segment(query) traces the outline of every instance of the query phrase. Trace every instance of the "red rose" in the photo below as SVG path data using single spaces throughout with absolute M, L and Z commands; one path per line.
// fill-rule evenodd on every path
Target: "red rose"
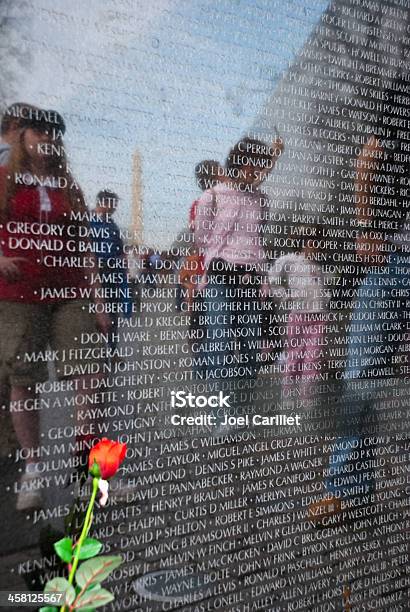
M 121 443 L 103 438 L 91 450 L 89 456 L 89 470 L 93 476 L 99 476 L 104 479 L 108 479 L 114 476 L 125 457 L 127 446 L 125 443 Z

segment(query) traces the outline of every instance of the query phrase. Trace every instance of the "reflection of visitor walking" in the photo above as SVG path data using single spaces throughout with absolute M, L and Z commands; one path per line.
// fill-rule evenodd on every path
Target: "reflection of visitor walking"
M 204 312 L 207 316 L 207 336 L 214 345 L 214 351 L 209 353 L 208 375 L 214 377 L 226 376 L 224 368 L 234 365 L 230 371 L 234 378 L 239 371 L 248 378 L 255 378 L 259 368 L 257 351 L 254 341 L 258 336 L 261 325 L 259 318 L 260 304 L 261 271 L 266 263 L 263 235 L 261 231 L 266 222 L 264 212 L 267 205 L 267 197 L 257 188 L 268 172 L 260 167 L 271 170 L 283 147 L 281 142 L 276 142 L 270 147 L 259 141 L 245 138 L 237 143 L 230 152 L 225 167 L 227 181 L 206 191 L 198 203 L 195 219 L 195 241 L 203 251 L 207 285 L 204 294 Z M 246 325 L 247 333 L 237 340 L 239 333 Z
M 398 247 L 393 246 L 388 234 L 381 231 L 368 231 L 372 229 L 379 230 L 372 214 L 379 204 L 383 209 L 383 213 L 387 216 L 390 203 L 390 199 L 373 197 L 373 206 L 369 207 L 367 198 L 364 194 L 371 192 L 371 187 L 379 181 L 383 184 L 383 168 L 371 178 L 369 173 L 360 170 L 370 163 L 375 163 L 385 151 L 385 158 L 392 160 L 394 151 L 400 141 L 393 139 L 384 145 L 373 135 L 364 146 L 358 158 L 358 170 L 355 183 L 357 199 L 357 222 L 362 231 L 356 240 L 356 252 L 359 258 L 369 258 L 373 264 L 364 278 L 358 290 L 347 340 L 348 351 L 345 372 L 346 387 L 344 404 L 355 408 L 349 422 L 344 423 L 345 439 L 352 444 L 360 442 L 366 430 L 366 422 L 376 424 L 377 415 L 374 398 L 353 391 L 351 381 L 363 378 L 386 378 L 394 376 L 391 362 L 400 342 L 395 345 L 389 338 L 388 332 L 375 334 L 377 322 L 391 320 L 400 323 L 406 306 L 394 296 L 405 295 L 408 276 L 398 272 L 396 251 Z M 346 496 L 351 494 L 352 485 L 348 477 L 343 479 L 346 484 L 341 486 L 337 484 L 340 480 L 331 477 L 326 480 L 326 489 L 334 495 Z M 389 347 L 383 367 L 378 367 L 376 376 L 369 365 L 369 358 L 380 345 L 380 335 L 383 347 Z M 333 457 L 335 465 L 330 462 L 329 467 L 333 468 L 337 464 L 336 474 L 347 472 L 351 453 L 340 453 Z M 373 486 L 372 470 L 368 470 L 360 476 L 364 481 L 364 491 L 370 491 Z M 364 334 L 360 331 L 360 325 L 364 318 L 371 321 L 372 333 Z M 389 171 L 389 181 L 393 184 L 399 178 Z M 397 203 L 395 199 L 391 205 L 393 211 L 397 211 Z M 372 299 L 375 291 L 384 299 Z M 351 476 L 355 477 L 357 470 L 353 470 Z M 356 351 L 359 346 L 359 358 Z
M 124 252 L 124 247 L 119 228 L 112 217 L 117 208 L 119 199 L 115 193 L 107 190 L 98 192 L 95 210 L 96 215 L 90 223 L 93 241 L 98 244 L 98 254 L 99 270 L 101 277 L 101 282 L 106 302 L 111 305 L 110 317 L 112 325 L 109 342 L 110 348 L 115 349 L 117 342 L 118 320 L 120 315 L 126 317 L 132 313 L 132 304 L 131 287 L 127 280 L 128 269 Z
M 27 121 L 21 126 L 19 137 L 11 146 L 7 167 L 0 168 L 0 206 L 2 250 L 0 257 L 0 355 L 1 379 L 6 377 L 10 384 L 10 404 L 18 407 L 10 413 L 21 448 L 38 449 L 40 439 L 38 410 L 26 409 L 37 399 L 36 384 L 48 379 L 46 349 L 50 347 L 56 361 L 57 378 L 69 377 L 78 366 L 76 351 L 85 344 L 81 337 L 90 337 L 98 331 L 108 332 L 109 322 L 105 313 L 92 314 L 88 307 L 89 301 L 80 296 L 91 286 L 91 299 L 100 300 L 93 292 L 97 284 L 91 284 L 84 266 L 63 265 L 75 255 L 81 263 L 79 227 L 88 228 L 70 220 L 71 212 L 86 214 L 86 209 L 82 193 L 68 169 L 62 139 L 65 129 L 63 120 L 58 113 L 33 108 L 27 115 Z M 25 473 L 21 477 L 17 506 L 21 510 L 41 505 L 41 493 L 35 486 L 38 481 L 37 457 L 34 453 L 27 456 Z M 55 143 L 58 154 L 46 155 L 42 145 Z M 52 241 L 47 231 L 48 227 L 58 228 L 58 240 Z M 20 245 L 16 248 L 14 226 L 19 227 Z M 27 184 L 21 184 L 16 178 L 25 173 Z M 24 248 L 24 241 L 30 241 L 34 245 L 30 250 Z M 62 188 L 53 182 L 58 177 L 61 181 Z M 44 228 L 44 233 L 39 232 L 38 228 Z M 75 245 L 79 252 L 72 250 Z
M 382 186 L 387 165 L 383 164 L 378 168 L 378 160 L 391 161 L 395 150 L 400 146 L 400 141 L 393 138 L 384 145 L 373 135 L 364 146 L 356 161 L 358 168 L 355 181 L 356 203 L 356 222 L 359 230 L 356 242 L 356 260 L 368 263 L 368 269 L 359 286 L 348 328 L 346 364 L 344 374 L 345 386 L 342 398 L 340 415 L 335 415 L 335 429 L 338 435 L 335 441 L 335 451 L 330 455 L 325 485 L 328 498 L 332 503 L 332 513 L 340 511 L 341 505 L 340 499 L 356 496 L 363 500 L 374 489 L 374 471 L 370 460 L 374 455 L 377 438 L 365 434 L 377 431 L 379 416 L 377 408 L 378 392 L 384 385 L 384 381 L 397 375 L 394 365 L 394 357 L 405 345 L 405 329 L 404 320 L 406 308 L 405 299 L 399 296 L 406 296 L 409 278 L 405 267 L 398 265 L 400 251 L 406 238 L 405 233 L 395 233 L 395 240 L 384 230 L 383 217 L 379 227 L 375 211 L 383 211 L 383 216 L 388 218 L 390 210 L 398 221 L 403 209 L 398 198 L 373 197 L 370 207 L 367 195 L 379 181 Z M 396 166 L 399 173 L 388 172 L 389 184 L 400 184 L 400 166 Z M 363 391 L 356 389 L 358 379 L 373 381 L 371 386 L 362 385 Z M 362 170 L 372 163 L 380 172 L 372 174 Z M 396 326 L 395 341 L 390 337 L 390 322 Z M 374 354 L 382 361 L 375 369 L 372 365 Z M 363 334 L 362 321 L 369 322 L 367 332 Z M 320 507 L 324 500 L 311 505 Z M 382 403 L 379 408 L 383 415 Z
M 190 329 L 198 329 L 198 308 L 193 307 L 194 301 L 194 294 L 197 305 L 201 302 L 201 298 L 197 295 L 198 291 L 199 281 L 204 272 L 204 256 L 200 253 L 195 241 L 195 223 L 199 199 L 192 201 L 189 212 L 189 225 L 185 231 L 190 239 L 188 244 L 189 254 L 181 258 L 181 263 L 179 275 L 179 298 L 178 305 L 180 310 L 184 300 L 186 303 L 186 308 L 191 312 L 190 321 L 191 319 Z M 202 191 L 212 188 L 219 182 L 223 182 L 223 170 L 218 162 L 214 160 L 205 160 L 197 164 L 195 171 L 196 182 Z M 182 298 L 183 292 L 187 296 Z
M 179 273 L 179 281 L 177 291 L 177 309 L 189 314 L 189 323 L 190 335 L 193 340 L 198 338 L 205 331 L 205 325 L 200 323 L 203 312 L 203 299 L 199 289 L 204 270 L 204 256 L 195 241 L 195 225 L 200 198 L 192 202 L 189 212 L 189 226 L 186 230 L 186 235 L 190 238 L 186 246 L 189 253 L 182 258 Z M 224 181 L 224 170 L 216 160 L 204 160 L 196 165 L 195 172 L 195 177 L 198 186 L 203 192 L 216 186 Z M 195 352 L 193 371 L 198 378 L 202 378 L 206 369 L 207 356 L 209 352 L 203 342 L 199 342 L 199 349 Z
M 345 435 L 336 440 L 343 449 L 332 455 L 329 462 L 330 475 L 325 482 L 326 490 L 333 495 L 345 497 L 354 494 L 358 479 L 363 481 L 363 493 L 369 493 L 373 486 L 372 470 L 362 470 L 361 475 L 356 468 L 349 470 L 348 466 L 355 448 L 363 448 L 363 458 L 371 456 L 362 441 L 366 428 L 377 426 L 377 412 L 375 406 L 377 402 L 377 391 L 383 387 L 385 380 L 397 376 L 397 372 L 394 366 L 395 357 L 405 345 L 406 329 L 405 319 L 406 299 L 396 297 L 407 294 L 410 278 L 408 268 L 398 264 L 400 253 L 393 253 L 386 258 L 382 269 L 376 269 L 365 277 L 358 291 L 350 322 L 351 329 L 347 339 L 347 354 L 345 374 L 344 406 L 349 408 L 349 419 L 342 425 Z M 372 386 L 373 394 L 366 389 L 362 394 L 356 391 L 354 383 L 359 379 L 375 379 L 374 369 L 377 369 L 378 384 Z M 380 322 L 389 321 L 389 325 L 380 325 L 380 332 L 363 334 L 362 325 L 363 320 L 372 321 L 374 327 Z M 382 356 L 383 365 L 374 367 L 374 355 Z M 375 291 L 381 295 L 382 290 L 383 299 L 374 299 Z M 392 328 L 400 330 L 392 334 Z

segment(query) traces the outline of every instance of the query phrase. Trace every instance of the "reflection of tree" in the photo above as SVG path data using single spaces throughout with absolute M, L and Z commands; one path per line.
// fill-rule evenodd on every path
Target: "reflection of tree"
M 24 20 L 23 12 L 20 17 L 16 16 L 16 11 L 19 12 L 19 3 L 14 0 L 0 0 L 0 102 L 2 105 L 12 103 L 17 93 L 17 76 L 21 71 L 22 67 L 26 70 L 30 60 L 30 54 L 25 43 L 20 27 L 20 23 Z

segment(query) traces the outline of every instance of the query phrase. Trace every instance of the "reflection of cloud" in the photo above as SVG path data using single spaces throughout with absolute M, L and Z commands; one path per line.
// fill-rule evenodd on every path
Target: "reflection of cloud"
M 54 105 L 58 101 L 62 104 L 87 82 L 92 83 L 96 80 L 104 82 L 104 71 L 96 75 L 89 60 L 109 56 L 113 49 L 127 49 L 126 42 L 128 37 L 145 38 L 155 27 L 155 22 L 164 12 L 172 9 L 176 0 L 160 0 L 154 3 L 148 3 L 144 0 L 135 0 L 132 5 L 136 20 L 130 22 L 129 13 L 118 9 L 118 3 L 113 1 L 101 3 L 100 0 L 88 0 L 86 4 L 81 0 L 73 0 L 68 4 L 63 0 L 37 0 L 35 8 L 30 15 L 30 28 L 24 27 L 23 37 L 31 52 L 33 61 L 32 69 L 28 71 L 21 67 L 22 74 L 20 92 L 22 98 L 31 99 L 44 106 Z M 27 10 L 23 9 L 25 3 L 15 2 L 12 6 L 12 15 L 23 26 L 27 19 Z
M 102 186 L 110 187 L 120 195 L 119 221 L 127 225 L 130 216 L 132 155 L 137 148 L 142 158 L 146 236 L 155 245 L 166 246 L 186 223 L 186 216 L 190 203 L 198 195 L 193 177 L 194 167 L 199 160 L 212 157 L 223 161 L 229 148 L 252 125 L 254 118 L 269 96 L 278 78 L 307 38 L 325 3 L 318 0 L 313 9 L 309 0 L 271 0 L 266 4 L 245 0 L 235 3 L 216 0 L 182 3 L 178 0 L 158 0 L 152 4 L 144 0 L 90 0 L 86 3 L 81 0 L 36 0 L 36 6 L 26 9 L 32 22 L 29 31 L 25 33 L 33 58 L 32 69 L 19 71 L 21 86 L 18 96 L 34 103 L 59 109 L 68 119 L 67 143 L 74 172 L 90 201 Z M 23 0 L 15 0 L 14 14 L 22 13 Z M 301 11 L 305 4 L 308 8 L 308 16 Z M 168 223 L 162 223 L 165 213 Z
M 2 0 L 0 14 L 0 70 L 2 77 L 0 85 L 0 102 L 6 106 L 15 100 L 17 95 L 18 89 L 20 84 L 16 78 L 17 74 L 23 67 L 27 69 L 30 65 L 31 59 L 31 55 L 30 50 L 24 42 L 24 37 L 30 29 L 31 19 L 26 15 L 14 16 L 13 3 L 11 0 Z

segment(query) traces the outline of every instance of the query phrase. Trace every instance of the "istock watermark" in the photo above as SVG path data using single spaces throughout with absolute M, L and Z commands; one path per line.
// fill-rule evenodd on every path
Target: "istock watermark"
M 171 408 L 178 408 L 189 407 L 193 408 L 196 407 L 200 408 L 207 407 L 215 408 L 220 407 L 231 407 L 230 402 L 229 404 L 230 395 L 224 395 L 221 390 L 217 395 L 206 396 L 204 395 L 195 395 L 191 393 L 187 393 L 184 391 L 171 391 Z

